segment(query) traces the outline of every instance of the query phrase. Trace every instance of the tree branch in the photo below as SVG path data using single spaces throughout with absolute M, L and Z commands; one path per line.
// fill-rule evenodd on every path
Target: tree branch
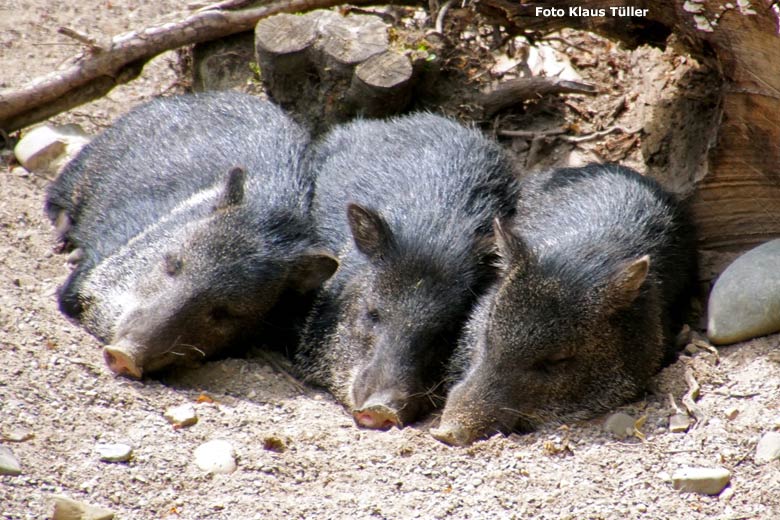
M 40 77 L 20 88 L 0 90 L 0 129 L 9 133 L 42 120 L 79 105 L 102 96 L 119 84 L 125 83 L 137 77 L 146 62 L 160 53 L 186 45 L 207 41 L 252 29 L 258 20 L 275 14 L 301 12 L 344 4 L 348 0 L 286 0 L 249 9 L 232 11 L 210 10 L 199 11 L 179 21 L 154 26 L 138 31 L 133 31 L 114 37 L 109 45 L 94 47 L 71 58 L 61 69 Z M 370 4 L 371 0 L 349 0 L 353 4 Z

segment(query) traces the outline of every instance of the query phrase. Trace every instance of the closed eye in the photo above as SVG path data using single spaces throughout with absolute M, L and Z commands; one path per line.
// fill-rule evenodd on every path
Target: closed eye
M 376 309 L 371 309 L 366 312 L 366 316 L 368 320 L 372 323 L 378 323 L 380 319 L 379 311 Z

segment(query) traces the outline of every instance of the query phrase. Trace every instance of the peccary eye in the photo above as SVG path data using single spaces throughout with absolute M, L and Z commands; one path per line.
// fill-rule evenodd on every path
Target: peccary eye
M 533 368 L 538 371 L 548 374 L 562 370 L 568 367 L 574 359 L 574 356 L 570 354 L 562 354 L 549 357 L 534 363 Z
M 375 309 L 370 309 L 366 312 L 366 316 L 369 322 L 373 323 L 377 323 L 380 321 L 380 317 L 379 312 L 378 310 L 374 308 Z
M 166 273 L 171 276 L 177 275 L 181 270 L 183 266 L 183 262 L 180 256 L 176 254 L 172 253 L 165 253 L 163 260 L 163 268 Z

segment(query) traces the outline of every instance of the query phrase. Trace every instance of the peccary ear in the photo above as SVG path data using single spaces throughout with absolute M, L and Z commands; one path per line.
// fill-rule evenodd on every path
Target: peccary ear
M 523 239 L 514 233 L 509 227 L 508 223 L 502 221 L 500 218 L 496 217 L 493 222 L 494 235 L 496 246 L 504 268 L 514 265 L 525 263 L 529 259 L 530 253 L 526 244 Z
M 244 187 L 246 178 L 246 174 L 243 168 L 237 166 L 230 169 L 226 175 L 224 189 L 220 195 L 215 209 L 222 210 L 239 205 L 243 202 L 244 196 Z
M 383 218 L 377 213 L 354 203 L 350 203 L 347 207 L 347 218 L 357 249 L 371 259 L 376 259 L 380 258 L 392 247 L 393 241 L 393 237 L 392 232 Z
M 299 292 L 304 293 L 319 288 L 326 280 L 330 278 L 339 266 L 339 261 L 334 257 L 326 252 L 314 251 L 303 255 L 297 261 L 291 270 L 289 277 L 289 283 Z
M 647 277 L 649 271 L 650 261 L 649 255 L 645 255 L 636 259 L 626 262 L 618 272 L 613 276 L 609 282 L 608 293 L 608 298 L 610 306 L 613 310 L 624 308 L 631 304 L 639 295 L 640 289 Z

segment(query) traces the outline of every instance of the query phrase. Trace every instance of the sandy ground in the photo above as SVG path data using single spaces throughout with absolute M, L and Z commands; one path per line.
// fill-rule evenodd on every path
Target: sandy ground
M 552 426 L 532 434 L 490 438 L 463 450 L 444 446 L 426 434 L 431 422 L 385 432 L 358 430 L 341 407 L 325 394 L 301 388 L 259 360 L 228 359 L 158 381 L 115 378 L 103 364 L 98 342 L 59 315 L 53 292 L 69 272 L 63 258 L 52 253 L 51 228 L 41 212 L 47 178 L 13 172 L 7 160 L 0 165 L 0 441 L 21 461 L 21 476 L 0 476 L 0 517 L 4 519 L 50 518 L 55 494 L 109 508 L 121 519 L 384 518 L 524 518 L 770 519 L 780 517 L 780 461 L 758 466 L 754 461 L 755 444 L 764 432 L 780 429 L 780 365 L 775 361 L 780 337 L 776 335 L 712 352 L 702 350 L 684 357 L 657 377 L 652 393 L 620 410 L 645 420 L 639 436 L 621 440 L 603 430 L 604 417 L 559 428 Z M 6 0 L 0 7 L 0 87 L 14 87 L 55 67 L 78 48 L 55 30 L 63 24 L 95 34 L 112 34 L 143 25 L 145 20 L 180 7 L 177 2 Z M 107 98 L 55 118 L 57 122 L 77 122 L 93 132 L 133 105 L 172 88 L 177 83 L 167 56 L 153 62 L 140 80 L 112 92 Z M 678 492 L 671 485 L 671 474 L 686 466 L 723 467 L 732 472 L 731 484 L 718 497 Z M 683 375 L 688 367 L 702 386 L 698 405 L 706 419 L 688 433 L 669 433 L 670 392 L 678 404 L 687 389 Z M 227 439 L 235 448 L 239 469 L 228 475 L 207 475 L 193 464 L 194 448 L 211 439 Z M 162 416 L 167 407 L 192 402 L 200 418 L 196 425 L 175 430 Z M 95 446 L 108 442 L 125 442 L 134 448 L 133 458 L 127 463 L 100 462 Z

